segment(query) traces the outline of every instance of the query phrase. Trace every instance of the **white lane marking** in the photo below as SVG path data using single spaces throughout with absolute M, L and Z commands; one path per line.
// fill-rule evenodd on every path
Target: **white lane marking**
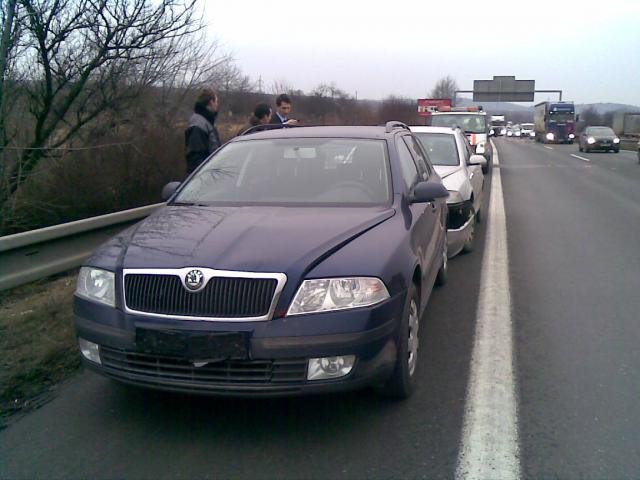
M 582 160 L 588 162 L 590 162 L 590 159 L 584 157 L 578 156 L 580 155 L 571 154 L 571 156 Z
M 506 221 L 500 169 L 494 167 L 492 175 L 487 235 L 482 267 L 477 315 L 477 320 L 465 409 L 464 423 L 455 479 L 518 479 L 520 475 L 517 411 L 513 365 L 513 355 L 510 292 L 508 261 Z M 496 148 L 492 141 L 494 166 L 500 166 Z
M 552 150 L 554 149 L 552 147 L 544 146 L 544 148 Z

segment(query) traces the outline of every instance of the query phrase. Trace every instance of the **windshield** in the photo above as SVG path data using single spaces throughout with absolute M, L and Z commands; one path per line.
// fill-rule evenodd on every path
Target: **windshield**
M 587 129 L 587 133 L 592 135 L 596 135 L 613 136 L 615 135 L 612 129 L 608 127 L 590 127 Z
M 385 142 L 380 140 L 321 138 L 297 138 L 293 139 L 267 139 L 231 143 L 216 154 L 209 161 L 188 183 L 176 199 L 174 203 L 202 204 L 227 203 L 237 205 L 292 204 L 296 205 L 315 204 L 329 205 L 360 204 L 365 205 L 386 203 L 390 200 L 389 172 Z
M 424 133 L 414 133 L 425 149 L 433 165 L 448 166 L 457 166 L 460 162 L 457 148 L 454 136 L 450 134 Z
M 484 115 L 472 114 L 440 114 L 436 115 L 432 115 L 431 126 L 450 127 L 457 126 L 467 133 L 486 133 L 486 124 Z
M 560 122 L 573 121 L 574 119 L 574 112 L 552 112 L 554 111 L 550 112 L 550 120 L 553 121 Z

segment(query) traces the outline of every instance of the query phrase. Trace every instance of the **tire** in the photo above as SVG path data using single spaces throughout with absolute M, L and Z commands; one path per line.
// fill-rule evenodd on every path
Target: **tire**
M 470 227 L 469 236 L 465 242 L 462 249 L 462 253 L 469 253 L 473 251 L 474 245 L 475 233 L 476 215 L 474 215 L 471 220 Z
M 445 236 L 443 244 L 443 250 L 441 255 L 443 263 L 438 271 L 435 281 L 435 285 L 439 287 L 445 285 L 448 279 L 448 253 L 447 236 L 445 232 Z
M 582 152 L 583 152 L 583 148 L 579 143 L 579 151 Z
M 584 153 L 589 153 L 589 151 L 588 147 L 585 146 L 583 150 Z
M 417 286 L 412 282 L 407 295 L 407 300 L 396 338 L 397 353 L 395 366 L 392 374 L 385 384 L 378 389 L 379 393 L 385 396 L 400 399 L 408 398 L 412 393 L 415 387 L 418 362 L 419 333 L 419 324 L 420 300 Z
M 614 152 L 615 153 L 619 153 L 619 149 L 615 149 Z

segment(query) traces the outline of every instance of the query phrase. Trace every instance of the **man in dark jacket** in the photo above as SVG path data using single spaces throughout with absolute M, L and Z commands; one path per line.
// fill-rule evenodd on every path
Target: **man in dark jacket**
M 263 126 L 271 123 L 272 115 L 272 109 L 268 104 L 264 103 L 258 103 L 255 107 L 252 117 L 249 119 L 249 123 L 241 128 L 238 132 L 238 136 L 239 135 L 252 128 L 253 128 L 252 132 L 259 131 L 268 128 Z M 255 127 L 260 127 L 258 128 L 254 128 Z
M 276 111 L 273 115 L 270 123 L 275 124 L 281 124 L 286 126 L 295 125 L 299 122 L 295 119 L 290 119 L 289 116 L 292 107 L 292 103 L 290 97 L 286 94 L 280 94 L 276 99 Z
M 186 160 L 187 162 L 187 175 L 192 172 L 212 153 L 220 146 L 220 140 L 218 132 L 214 124 L 218 111 L 218 96 L 211 90 L 207 89 L 202 91 L 197 100 L 194 107 L 194 112 L 190 118 L 185 133 Z

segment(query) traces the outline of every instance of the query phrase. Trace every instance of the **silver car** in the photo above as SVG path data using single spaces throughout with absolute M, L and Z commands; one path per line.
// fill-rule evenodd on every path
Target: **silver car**
M 480 221 L 483 197 L 484 177 L 481 169 L 487 162 L 483 155 L 475 155 L 467 139 L 460 129 L 456 128 L 417 126 L 410 126 L 411 131 L 419 139 L 450 195 L 447 202 L 449 212 L 447 231 L 449 258 L 461 252 L 470 252 L 473 248 L 475 236 L 475 224 Z

